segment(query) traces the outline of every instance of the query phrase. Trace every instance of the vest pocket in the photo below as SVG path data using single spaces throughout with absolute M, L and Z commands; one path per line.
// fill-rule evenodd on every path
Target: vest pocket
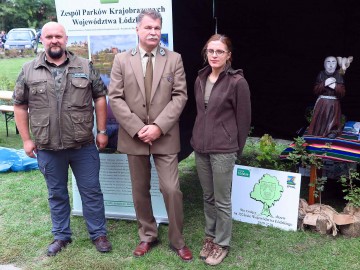
M 80 113 L 71 113 L 71 117 L 74 129 L 74 135 L 75 141 L 80 142 L 85 142 L 89 141 L 92 137 L 92 131 L 94 119 L 93 113 L 91 112 L 86 113 L 88 114 Z
M 88 88 L 89 82 L 89 80 L 85 78 L 72 78 L 71 81 L 71 90 L 70 94 L 71 98 L 70 99 L 70 103 L 72 107 L 87 107 L 92 104 L 92 94 L 89 87 Z
M 32 115 L 31 114 L 30 119 L 31 130 L 34 136 L 35 140 L 36 143 L 41 144 L 48 144 L 49 142 L 49 116 Z
M 40 108 L 49 107 L 49 103 L 48 94 L 46 89 L 47 83 L 42 81 L 43 82 L 36 82 L 32 83 L 29 87 L 29 103 L 35 108 Z

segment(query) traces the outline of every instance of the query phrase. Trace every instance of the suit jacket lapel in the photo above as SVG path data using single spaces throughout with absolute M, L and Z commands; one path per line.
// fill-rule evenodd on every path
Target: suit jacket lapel
M 137 47 L 135 52 L 135 49 L 131 52 L 130 61 L 131 66 L 134 74 L 136 78 L 140 90 L 143 96 L 145 102 L 146 99 L 144 81 L 143 70 L 141 62 L 141 56 L 139 51 Z
M 167 58 L 167 55 L 163 53 L 160 53 L 160 49 L 162 48 L 159 47 L 156 54 L 155 65 L 153 76 L 153 81 L 151 95 L 151 99 L 152 99 L 157 89 L 161 78 L 163 74 L 163 72 Z

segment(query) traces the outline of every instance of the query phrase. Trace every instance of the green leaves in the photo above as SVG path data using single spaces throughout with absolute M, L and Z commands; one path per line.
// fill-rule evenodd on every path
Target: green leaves
M 247 166 L 255 167 L 259 167 L 263 168 L 276 170 L 287 171 L 290 169 L 287 163 L 279 158 L 280 154 L 287 145 L 276 143 L 275 140 L 268 134 L 264 134 L 259 140 L 249 137 L 246 144 L 243 152 L 239 160 L 240 164 Z
M 314 154 L 310 153 L 306 148 L 307 144 L 304 138 L 300 137 L 296 137 L 298 138 L 294 138 L 294 145 L 292 146 L 293 150 L 294 151 L 291 151 L 287 157 L 288 161 L 289 159 L 294 166 L 298 166 L 305 167 L 313 165 L 318 169 L 321 169 L 323 166 L 322 159 Z
M 267 134 L 264 134 L 260 139 L 259 144 L 259 148 L 260 152 L 258 156 L 256 158 L 258 161 L 263 162 L 273 163 L 274 161 L 273 155 L 274 155 L 276 147 L 276 144 L 271 136 Z
M 56 19 L 56 15 L 55 2 L 54 0 L 1 0 L 0 11 L 1 18 L 0 21 L 0 29 L 7 32 L 13 28 L 20 27 L 24 27 L 39 28 L 43 26 L 48 21 Z
M 314 197 L 317 198 L 319 198 L 319 202 L 321 205 L 321 195 L 324 190 L 325 186 L 325 184 L 327 181 L 327 177 L 318 177 L 315 179 L 315 183 L 309 183 L 309 187 L 315 187 L 314 193 Z
M 342 192 L 343 191 L 346 195 L 343 198 L 349 202 L 349 203 L 355 207 L 360 207 L 360 188 L 357 184 L 360 179 L 359 180 L 360 175 L 357 171 L 353 169 L 349 169 L 348 175 L 342 175 L 339 180 L 343 188 Z

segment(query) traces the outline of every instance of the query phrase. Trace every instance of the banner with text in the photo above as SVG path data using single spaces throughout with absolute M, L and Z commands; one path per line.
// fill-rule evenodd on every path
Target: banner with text
M 65 27 L 68 37 L 67 48 L 77 55 L 90 59 L 96 69 L 100 71 L 101 78 L 108 87 L 112 64 L 115 54 L 129 50 L 136 47 L 138 41 L 136 33 L 137 16 L 144 9 L 154 9 L 161 13 L 163 21 L 160 46 L 173 50 L 172 9 L 172 0 L 155 0 L 151 1 L 135 0 L 55 0 L 57 16 L 57 20 Z M 100 154 L 101 164 L 100 181 L 104 195 L 105 205 L 105 213 L 107 217 L 131 219 L 136 219 L 131 193 L 131 183 L 126 155 L 118 154 Z M 162 195 L 159 190 L 158 178 L 154 165 L 152 172 L 151 192 L 154 214 L 157 222 L 168 222 Z M 108 108 L 107 127 L 109 139 L 108 149 L 117 149 L 117 133 L 119 127 L 109 105 Z M 75 179 L 73 179 L 73 193 L 74 198 L 73 213 L 77 215 L 82 215 L 81 199 L 77 189 Z
M 90 51 L 96 51 L 108 48 L 118 48 L 124 50 L 129 44 L 131 49 L 137 42 L 136 32 L 135 32 L 138 14 L 144 9 L 153 9 L 161 13 L 163 20 L 162 31 L 163 39 L 161 45 L 167 47 L 171 50 L 173 49 L 172 14 L 172 0 L 155 0 L 151 1 L 135 0 L 88 0 L 85 2 L 81 0 L 55 0 L 58 22 L 62 24 L 66 29 L 69 37 L 80 36 L 88 38 Z
M 67 48 L 79 56 L 88 58 L 92 61 L 94 66 L 100 73 L 102 79 L 107 86 L 109 85 L 111 69 L 115 54 L 129 50 L 136 47 L 138 41 L 136 33 L 137 15 L 144 9 L 152 8 L 160 12 L 163 19 L 160 46 L 173 50 L 172 4 L 172 0 L 155 0 L 151 1 L 135 0 L 89 0 L 85 2 L 81 0 L 55 0 L 58 22 L 64 25 L 67 32 L 68 38 Z M 117 133 L 119 126 L 112 112 L 110 106 L 108 106 L 107 126 L 109 141 L 107 148 L 113 149 L 117 149 Z
M 128 166 L 127 155 L 123 154 L 106 154 L 100 153 L 100 182 L 102 191 L 104 195 L 105 213 L 107 218 L 123 219 L 136 220 L 135 212 L 132 197 L 131 181 Z M 168 219 L 166 210 L 161 192 L 159 190 L 159 185 L 158 176 L 152 159 L 151 161 L 152 165 L 151 176 L 151 190 L 150 190 L 154 216 L 158 224 L 159 223 L 168 223 Z M 82 204 L 75 178 L 73 175 L 73 208 L 72 213 L 75 215 L 82 215 Z
M 297 173 L 271 170 L 259 168 L 236 165 L 233 172 L 232 197 L 233 219 L 248 223 L 256 224 L 275 227 L 286 230 L 297 230 L 298 212 L 301 178 L 301 174 Z

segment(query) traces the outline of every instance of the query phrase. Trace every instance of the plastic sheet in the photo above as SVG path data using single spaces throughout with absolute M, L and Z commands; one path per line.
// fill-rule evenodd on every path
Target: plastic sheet
M 16 172 L 21 171 L 27 171 L 35 169 L 38 169 L 38 166 L 37 159 L 31 158 L 26 155 L 23 149 L 19 150 L 8 148 L 0 147 L 0 172 L 12 171 Z

